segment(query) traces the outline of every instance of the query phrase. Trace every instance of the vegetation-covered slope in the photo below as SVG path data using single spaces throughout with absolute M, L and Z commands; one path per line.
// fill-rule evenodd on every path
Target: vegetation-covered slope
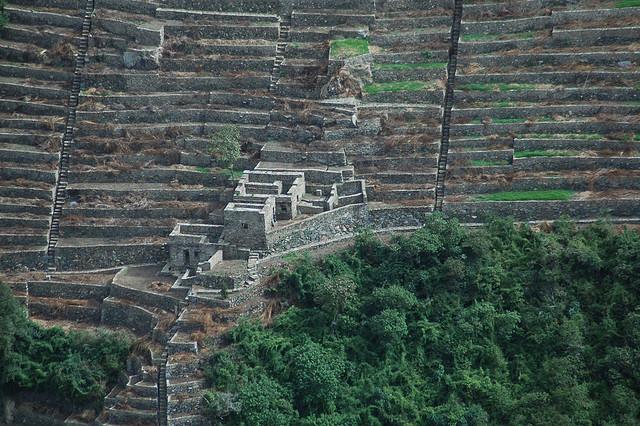
M 286 309 L 268 326 L 252 322 L 243 323 L 228 334 L 229 345 L 213 355 L 206 369 L 213 389 L 207 395 L 210 416 L 217 423 L 255 425 L 383 425 L 438 424 L 631 425 L 640 422 L 640 236 L 635 230 L 617 233 L 602 223 L 581 230 L 569 223 L 558 223 L 549 232 L 539 232 L 504 221 L 495 221 L 483 229 L 470 231 L 440 217 L 433 217 L 423 230 L 385 245 L 367 233 L 359 238 L 353 250 L 330 256 L 317 265 L 301 258 L 289 271 L 281 272 L 277 293 Z
M 63 403 L 69 409 L 87 406 L 92 407 L 100 407 L 104 397 L 115 383 L 120 373 L 124 371 L 125 361 L 130 351 L 131 341 L 126 335 L 110 332 L 63 331 L 60 327 L 43 328 L 27 318 L 25 310 L 18 303 L 7 286 L 0 283 L 0 395 L 23 391 L 32 391 L 46 393 Z

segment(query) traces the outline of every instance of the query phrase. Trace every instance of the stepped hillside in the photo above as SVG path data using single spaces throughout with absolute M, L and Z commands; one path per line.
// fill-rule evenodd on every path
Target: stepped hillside
M 0 278 L 9 284 L 36 321 L 68 327 L 125 328 L 147 343 L 144 358 L 107 397 L 97 420 L 104 424 L 199 424 L 201 415 L 203 336 L 219 333 L 244 314 L 264 308 L 260 289 L 270 268 L 300 250 L 329 251 L 346 246 L 363 227 L 383 235 L 418 229 L 436 209 L 471 226 L 499 216 L 537 224 L 567 216 L 586 224 L 605 217 L 617 224 L 635 224 L 640 218 L 640 3 L 634 0 L 180 0 L 9 0 L 3 10 L 8 20 L 0 32 Z M 210 150 L 227 133 L 240 154 L 231 165 Z

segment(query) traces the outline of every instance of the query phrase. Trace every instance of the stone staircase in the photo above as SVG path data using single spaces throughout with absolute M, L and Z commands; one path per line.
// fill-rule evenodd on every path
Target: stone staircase
M 446 67 L 448 60 L 448 42 L 452 19 L 451 5 L 446 2 L 431 2 L 427 8 L 419 2 L 387 1 L 376 4 L 375 21 L 371 23 L 371 34 L 368 41 L 372 58 L 371 69 L 371 81 L 363 87 L 362 100 L 358 106 L 358 128 L 367 129 L 360 135 L 354 132 L 354 137 L 341 141 L 350 160 L 355 166 L 356 176 L 367 181 L 368 200 L 394 205 L 423 205 L 432 206 L 434 202 L 442 111 L 441 106 L 444 98 L 443 83 L 446 79 Z
M 447 69 L 447 80 L 443 105 L 443 112 L 441 128 L 442 135 L 440 145 L 440 150 L 438 158 L 434 210 L 442 211 L 445 193 L 445 184 L 449 147 L 451 119 L 451 113 L 453 106 L 453 100 L 455 84 L 455 77 L 457 69 L 457 59 L 462 17 L 463 11 L 463 4 L 462 0 L 457 0 L 454 5 L 453 20 L 453 24 L 451 30 L 449 54 Z
M 167 415 L 167 424 L 171 426 L 196 425 L 206 425 L 210 424 L 209 420 L 199 413 L 202 406 L 202 392 L 205 388 L 206 384 L 199 367 L 199 360 L 197 356 L 199 345 L 197 341 L 193 340 L 192 335 L 203 332 L 201 320 L 203 313 L 187 308 L 181 314 L 176 323 L 175 334 L 167 345 L 168 355 L 166 369 Z
M 157 366 L 142 366 L 139 373 L 129 376 L 128 381 L 123 388 L 115 387 L 105 399 L 103 411 L 96 421 L 97 425 L 105 426 L 114 425 L 129 425 L 154 426 L 158 424 L 158 377 Z
M 66 191 L 68 183 L 69 168 L 72 145 L 74 141 L 74 133 L 79 96 L 82 85 L 82 77 L 86 63 L 86 58 L 92 24 L 92 17 L 96 0 L 87 0 L 83 16 L 81 32 L 76 55 L 72 85 L 67 106 L 67 113 L 61 147 L 55 191 L 47 246 L 47 266 L 49 271 L 55 271 L 57 267 L 55 259 L 56 254 L 55 250 L 60 237 L 60 221 L 62 214 L 62 209 L 66 199 Z
M 278 41 L 276 47 L 274 65 L 271 76 L 271 80 L 269 90 L 272 94 L 276 92 L 277 85 L 281 75 L 280 69 L 284 61 L 289 40 L 291 25 L 291 18 L 286 16 L 280 20 L 280 28 Z
M 74 82 L 74 62 L 79 45 L 75 45 L 83 24 L 83 11 L 75 4 L 56 2 L 45 5 L 36 1 L 22 0 L 6 5 L 6 13 L 11 21 L 0 33 L 0 136 L 0 201 L 0 265 L 2 269 L 43 268 L 44 264 L 53 197 L 52 192 L 56 182 L 56 162 L 58 161 L 67 112 L 67 101 Z

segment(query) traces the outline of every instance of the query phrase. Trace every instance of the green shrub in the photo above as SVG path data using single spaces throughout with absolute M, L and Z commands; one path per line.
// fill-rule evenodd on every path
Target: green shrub
M 223 125 L 213 136 L 209 145 L 209 152 L 220 166 L 230 170 L 231 176 L 233 176 L 233 169 L 234 163 L 241 157 L 240 134 L 239 126 L 233 125 Z

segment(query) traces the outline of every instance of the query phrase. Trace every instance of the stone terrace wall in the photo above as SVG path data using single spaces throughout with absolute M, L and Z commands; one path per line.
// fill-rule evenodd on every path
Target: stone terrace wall
M 158 263 L 164 261 L 168 258 L 168 253 L 166 247 L 147 244 L 133 244 L 128 246 L 116 245 L 112 246 L 106 245 L 84 247 L 80 250 L 74 247 L 61 247 L 57 248 L 59 267 L 62 270 L 85 270 L 100 269 L 133 264 Z
M 366 204 L 357 204 L 325 212 L 280 228 L 277 228 L 267 234 L 268 245 L 271 252 L 279 252 L 312 243 L 335 238 L 344 235 L 352 234 L 360 228 L 367 226 L 368 222 L 368 209 Z
M 427 215 L 431 213 L 431 207 L 393 207 L 377 209 L 370 209 L 367 204 L 355 204 L 319 214 L 281 228 L 277 228 L 267 235 L 270 250 L 272 253 L 285 251 L 307 245 L 354 235 L 361 230 L 368 228 L 375 230 L 381 230 L 397 228 L 418 227 L 424 224 Z
M 507 202 L 473 202 L 449 204 L 444 204 L 444 213 L 457 218 L 463 223 L 482 222 L 488 220 L 493 216 L 498 217 L 512 217 L 518 221 L 545 220 L 557 219 L 565 215 L 575 220 L 599 218 L 610 215 L 619 218 L 630 218 L 637 217 L 640 207 L 640 201 L 631 199 L 619 199 L 617 200 L 586 200 L 564 201 L 529 201 Z
M 164 0 L 161 7 L 186 8 L 199 10 L 222 11 L 233 11 L 247 13 L 277 13 L 286 14 L 295 9 L 332 9 L 363 10 L 373 11 L 375 8 L 375 0 Z

